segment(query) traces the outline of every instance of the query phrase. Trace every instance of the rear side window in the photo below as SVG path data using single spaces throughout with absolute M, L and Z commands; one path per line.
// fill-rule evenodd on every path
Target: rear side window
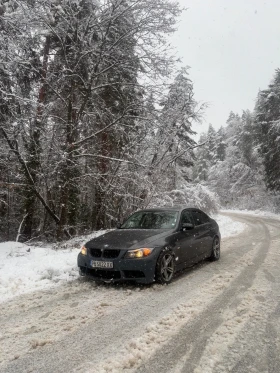
M 192 213 L 195 223 L 195 225 L 201 225 L 206 223 L 209 222 L 209 219 L 207 215 L 202 212 L 198 211 L 192 211 Z
M 209 218 L 205 213 L 201 212 L 200 212 L 201 216 L 202 224 L 207 223 L 211 220 Z
M 181 223 L 181 224 L 188 223 L 194 224 L 193 218 L 191 212 L 189 210 L 185 210 L 182 212 Z

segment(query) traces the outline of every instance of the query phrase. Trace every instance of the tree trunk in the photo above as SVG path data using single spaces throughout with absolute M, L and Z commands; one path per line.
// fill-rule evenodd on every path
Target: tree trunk
M 43 52 L 43 60 L 41 72 L 41 85 L 39 89 L 36 115 L 30 130 L 30 142 L 26 145 L 27 157 L 27 165 L 35 186 L 37 184 L 40 167 L 41 141 L 42 123 L 42 117 L 44 105 L 46 97 L 46 78 L 47 74 L 50 44 L 51 41 L 50 36 L 46 36 Z M 23 206 L 24 212 L 27 216 L 22 233 L 22 236 L 29 240 L 32 236 L 32 233 L 34 229 L 34 217 L 36 213 L 36 197 L 32 188 L 27 188 L 24 192 L 24 202 Z

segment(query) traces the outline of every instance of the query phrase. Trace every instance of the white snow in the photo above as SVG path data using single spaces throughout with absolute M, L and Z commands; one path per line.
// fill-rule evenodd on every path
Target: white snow
M 2 361 L 7 362 L 19 359 L 46 345 L 60 346 L 60 340 L 65 340 L 77 330 L 99 326 L 99 331 L 105 335 L 100 337 L 95 355 L 84 355 L 71 370 L 74 373 L 136 373 L 140 366 L 148 366 L 157 352 L 164 351 L 175 337 L 182 338 L 179 332 L 185 327 L 196 322 L 202 322 L 206 310 L 216 304 L 219 323 L 208 337 L 202 356 L 195 362 L 195 373 L 229 372 L 245 353 L 249 341 L 255 339 L 260 348 L 266 348 L 266 342 L 264 338 L 268 316 L 277 309 L 278 299 L 271 291 L 275 288 L 277 293 L 279 252 L 278 248 L 279 234 L 277 224 L 273 222 L 270 233 L 269 255 L 264 259 L 259 257 L 261 245 L 265 246 L 264 241 L 260 242 L 257 236 L 244 235 L 236 237 L 243 229 L 250 231 L 245 224 L 238 224 L 227 216 L 218 215 L 214 217 L 218 222 L 223 237 L 236 236 L 222 243 L 222 256 L 219 262 L 211 263 L 205 262 L 198 265 L 204 268 L 183 274 L 167 287 L 156 284 L 149 287 L 106 286 L 77 281 L 65 283 L 77 277 L 76 258 L 80 246 L 92 237 L 104 232 L 99 232 L 87 237 L 79 237 L 60 245 L 60 249 L 36 247 L 12 242 L 0 244 L 0 301 L 4 301 L 21 294 L 61 284 L 50 291 L 34 292 L 24 297 L 19 297 L 10 302 L 2 303 L 3 315 L 14 315 L 5 318 L 1 328 L 0 339 L 6 336 Z M 175 373 L 183 371 L 193 350 L 192 344 L 185 354 L 178 359 L 174 358 L 174 368 L 170 372 Z M 226 302 L 231 289 L 238 287 L 236 295 L 223 309 L 221 296 Z M 72 350 L 74 359 L 80 355 L 80 348 Z M 25 312 L 25 322 L 22 324 L 22 315 L 18 310 Z M 247 276 L 253 281 L 247 285 Z M 264 260 L 260 269 L 257 265 Z M 203 327 L 208 328 L 208 320 Z M 234 255 L 237 248 L 239 255 Z M 256 371 L 248 367 L 250 372 Z
M 246 227 L 246 225 L 242 223 L 235 221 L 228 217 L 218 214 L 220 215 L 213 216 L 213 217 L 217 222 L 218 223 L 222 239 L 223 238 L 225 238 L 237 235 L 243 232 L 243 231 Z
M 62 282 L 73 280 L 78 277 L 77 263 L 77 256 L 83 243 L 106 232 L 107 231 L 99 231 L 87 236 L 80 237 L 64 243 L 64 249 L 55 249 L 51 247 L 41 247 L 15 242 L 8 242 L 0 243 L 0 303 L 19 295 L 26 293 L 51 287 Z
M 55 248 L 51 247 L 43 247 L 14 242 L 8 242 L 0 243 L 0 303 L 22 294 L 55 286 L 64 282 L 71 281 L 78 277 L 77 260 L 77 256 L 83 243 L 106 232 L 107 231 L 99 231 L 90 235 L 76 238 L 63 244 L 63 248 L 58 246 Z M 234 221 L 228 217 L 218 215 L 214 217 L 217 221 L 219 225 L 222 237 L 223 238 L 237 235 L 243 231 L 245 224 Z
M 228 212 L 241 214 L 253 216 L 265 217 L 269 218 L 276 219 L 280 220 L 280 215 L 271 212 L 260 210 L 253 210 L 255 211 L 249 210 L 236 210 L 230 209 L 232 210 L 220 210 L 221 213 L 225 212 L 226 213 Z

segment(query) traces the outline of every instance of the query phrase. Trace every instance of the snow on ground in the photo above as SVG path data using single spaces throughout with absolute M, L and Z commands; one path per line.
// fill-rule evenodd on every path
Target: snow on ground
M 68 343 L 61 348 L 61 356 L 65 356 L 65 350 L 71 351 L 70 363 L 65 362 L 64 369 L 77 373 L 119 373 L 124 371 L 128 373 L 143 372 L 146 367 L 153 363 L 158 364 L 166 356 L 170 357 L 170 343 L 176 338 L 178 342 L 172 356 L 173 361 L 178 363 L 172 373 L 183 371 L 187 363 L 196 367 L 195 373 L 229 372 L 240 358 L 246 355 L 247 346 L 255 342 L 254 353 L 259 348 L 266 351 L 270 330 L 266 330 L 268 320 L 270 325 L 275 323 L 270 312 L 277 312 L 278 270 L 279 253 L 278 248 L 279 232 L 277 226 L 271 225 L 271 243 L 265 241 L 265 232 L 250 224 L 252 232 L 223 242 L 221 261 L 213 263 L 201 263 L 199 271 L 194 270 L 184 274 L 167 287 L 155 284 L 151 287 L 137 288 L 106 286 L 76 281 L 38 295 L 34 292 L 23 299 L 19 298 L 1 305 L 5 311 L 1 316 L 5 316 L 0 335 L 9 337 L 5 340 L 4 362 L 15 360 L 13 371 L 24 371 L 22 363 L 28 364 L 27 356 L 36 361 L 36 350 L 54 345 L 51 353 L 46 349 L 45 354 L 52 359 L 62 339 Z M 60 251 L 45 248 L 53 261 L 58 253 L 65 251 L 64 258 L 70 259 L 69 253 L 78 251 L 78 247 L 91 237 L 79 237 L 60 246 Z M 246 225 L 237 226 L 235 222 L 227 217 L 216 216 L 222 232 L 222 237 L 238 234 Z M 198 329 L 202 334 L 205 327 L 206 342 L 202 356 L 198 358 L 192 352 L 200 349 L 202 339 L 196 336 Z M 94 355 L 83 349 L 89 346 L 95 332 L 98 336 L 97 347 Z M 200 325 L 193 332 L 188 347 L 181 330 L 192 332 L 191 325 Z M 72 338 L 67 342 L 67 334 L 71 335 L 78 330 L 84 338 L 77 338 L 74 350 Z M 1 298 L 1 274 L 2 256 L 0 243 L 0 300 Z M 20 247 L 31 249 L 28 255 L 36 248 L 23 245 L 13 250 L 14 255 Z M 25 322 L 21 323 L 23 309 L 25 313 Z M 277 342 L 272 333 L 272 347 Z M 187 350 L 180 356 L 180 346 Z M 269 255 L 264 259 L 269 244 Z M 77 366 L 69 368 L 74 360 Z M 248 366 L 247 371 L 257 372 Z M 80 361 L 80 351 L 85 351 Z M 75 272 L 76 257 L 72 268 Z M 276 289 L 275 294 L 271 293 L 272 287 Z M 31 284 L 26 291 L 32 291 Z M 151 367 L 150 371 L 160 371 Z M 144 369 L 138 371 L 140 364 Z M 22 257 L 13 255 L 18 260 Z M 261 359 L 264 355 L 257 354 Z M 6 256 L 11 253 L 6 250 Z
M 128 373 L 136 373 L 139 366 L 145 364 L 151 358 L 156 350 L 161 348 L 166 344 L 170 343 L 171 338 L 182 328 L 187 324 L 192 322 L 204 312 L 207 305 L 221 294 L 231 287 L 232 284 L 240 274 L 242 267 L 252 266 L 252 258 L 256 253 L 258 248 L 252 245 L 250 251 L 245 254 L 234 262 L 231 267 L 225 266 L 224 270 L 218 270 L 218 266 L 209 268 L 210 272 L 206 271 L 201 271 L 199 276 L 203 276 L 203 280 L 200 286 L 195 286 L 198 279 L 197 276 L 188 276 L 188 284 L 185 282 L 168 285 L 171 286 L 177 300 L 173 299 L 172 302 L 166 292 L 164 298 L 166 303 L 172 304 L 171 312 L 164 309 L 161 313 L 158 307 L 156 313 L 148 324 L 138 333 L 131 339 L 128 339 L 118 351 L 112 356 L 107 357 L 98 365 L 94 362 L 88 362 L 82 365 L 72 373 L 119 373 L 125 371 Z M 238 314 L 233 320 L 227 321 L 226 328 L 230 325 L 240 327 L 240 318 Z M 146 291 L 150 292 L 154 290 L 153 299 L 158 298 L 160 286 L 154 285 Z M 214 373 L 203 365 L 203 369 L 195 371 L 195 373 Z M 228 341 L 231 331 L 226 329 L 227 332 L 224 343 Z M 172 372 L 179 372 L 183 371 L 182 367 L 179 369 L 172 370 Z M 181 296 L 183 291 L 188 295 L 185 297 Z M 221 351 L 217 343 L 216 351 Z M 212 360 L 211 355 L 208 355 L 208 361 Z M 153 302 L 150 302 L 151 307 L 154 307 Z M 253 304 L 249 305 L 253 310 Z M 254 316 L 253 312 L 248 316 Z M 140 302 L 144 303 L 143 297 Z M 213 349 L 209 351 L 213 354 Z
M 78 276 L 77 263 L 77 256 L 83 243 L 106 232 L 107 231 L 99 231 L 90 235 L 75 238 L 55 247 L 43 247 L 14 242 L 8 242 L 0 243 L 0 303 L 19 295 L 37 290 L 41 290 L 58 284 L 76 279 Z M 218 222 L 220 229 L 222 238 L 237 235 L 244 230 L 245 225 L 234 221 L 228 217 L 218 215 L 214 217 Z
M 272 213 L 267 211 L 255 210 L 254 211 L 248 210 L 235 210 L 231 209 L 233 210 L 220 210 L 221 213 L 225 212 L 225 213 L 229 212 L 241 214 L 255 216 L 265 217 L 275 219 L 279 219 L 280 221 L 280 215 L 278 214 Z
M 246 227 L 246 225 L 242 223 L 235 221 L 228 217 L 219 214 L 212 217 L 218 222 L 216 223 L 218 223 L 222 239 L 240 234 Z
M 44 247 L 29 245 L 17 242 L 8 242 L 0 243 L 0 303 L 19 295 L 37 290 L 41 290 L 53 286 L 62 282 L 73 280 L 78 277 L 77 264 L 77 256 L 83 243 L 90 239 L 102 234 L 107 231 L 99 231 L 87 236 L 80 237 L 69 241 L 63 245 L 63 249 L 48 247 Z

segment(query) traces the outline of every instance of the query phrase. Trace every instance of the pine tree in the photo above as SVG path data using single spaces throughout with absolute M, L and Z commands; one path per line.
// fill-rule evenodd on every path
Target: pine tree
M 208 156 L 208 160 L 210 165 L 214 165 L 217 161 L 217 136 L 216 132 L 214 128 L 210 123 L 209 125 L 207 135 L 207 144 L 206 144 Z
M 239 140 L 238 144 L 241 151 L 243 162 L 250 167 L 253 166 L 254 162 L 254 154 L 255 136 L 255 132 L 254 121 L 253 116 L 249 110 L 245 110 L 247 111 L 243 111 L 241 118 L 242 124 L 242 129 L 239 135 Z
M 217 161 L 224 161 L 226 156 L 226 149 L 227 145 L 226 142 L 226 136 L 225 131 L 223 127 L 221 127 L 217 132 L 217 137 L 216 135 L 217 140 L 217 144 L 216 151 Z
M 255 115 L 257 136 L 260 147 L 260 153 L 263 159 L 265 174 L 265 181 L 269 189 L 279 192 L 280 190 L 280 145 L 279 141 L 280 135 L 280 69 L 277 69 L 271 84 L 269 84 L 268 89 L 260 91 L 258 95 L 255 110 Z
M 195 160 L 193 170 L 193 180 L 196 182 L 206 182 L 208 179 L 208 174 L 210 166 L 209 155 L 209 150 L 207 144 L 207 136 L 204 132 L 200 137 L 199 142 L 199 144 L 204 144 L 196 149 L 195 154 Z

